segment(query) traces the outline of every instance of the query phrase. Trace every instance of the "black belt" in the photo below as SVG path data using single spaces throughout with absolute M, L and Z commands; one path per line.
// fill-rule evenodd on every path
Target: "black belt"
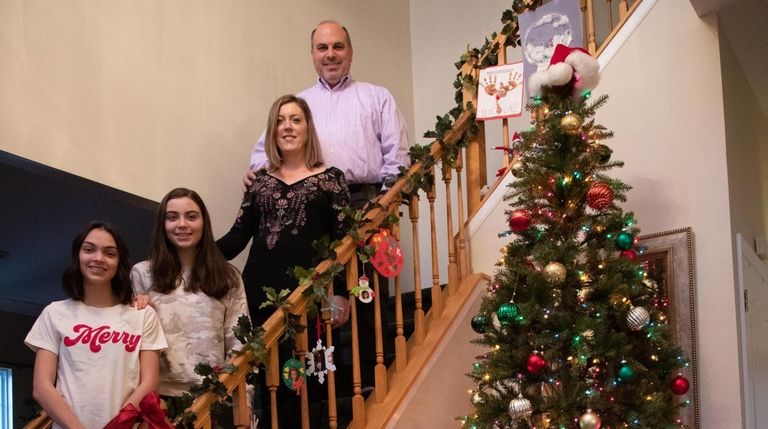
M 382 187 L 382 183 L 357 183 L 353 184 L 348 184 L 349 192 L 352 193 L 369 192 L 378 193 Z

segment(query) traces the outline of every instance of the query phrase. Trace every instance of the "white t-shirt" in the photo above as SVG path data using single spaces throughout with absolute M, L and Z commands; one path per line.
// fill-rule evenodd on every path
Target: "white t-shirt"
M 155 311 L 150 306 L 140 311 L 125 304 L 104 308 L 90 307 L 80 301 L 68 300 L 52 302 L 43 310 L 25 339 L 25 343 L 34 351 L 45 349 L 58 355 L 58 363 L 56 387 L 83 425 L 88 428 L 102 428 L 119 412 L 122 405 L 138 385 L 140 378 L 139 350 L 161 350 L 167 347 L 166 341 Z M 61 427 L 54 423 L 54 428 Z

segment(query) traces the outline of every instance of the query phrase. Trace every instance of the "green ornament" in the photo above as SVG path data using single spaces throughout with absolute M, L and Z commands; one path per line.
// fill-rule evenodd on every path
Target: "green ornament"
M 582 343 L 582 337 L 579 335 L 577 335 L 572 338 L 571 343 L 572 347 L 575 348 L 579 347 Z
M 634 237 L 630 233 L 622 232 L 617 235 L 615 239 L 615 243 L 616 247 L 620 250 L 627 250 L 631 249 L 634 243 Z
M 619 369 L 617 375 L 619 380 L 623 382 L 627 382 L 631 381 L 634 377 L 635 373 L 632 367 L 625 363 Z
M 477 333 L 481 334 L 485 333 L 487 326 L 488 320 L 486 316 L 482 314 L 478 313 L 479 314 L 474 315 L 471 321 L 471 326 L 473 330 Z
M 498 308 L 496 313 L 499 321 L 502 325 L 508 325 L 513 322 L 518 315 L 519 311 L 518 307 L 512 303 L 502 303 Z

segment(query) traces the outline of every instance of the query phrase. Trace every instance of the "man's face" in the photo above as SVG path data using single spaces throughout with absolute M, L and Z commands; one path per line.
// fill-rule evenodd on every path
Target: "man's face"
M 311 51 L 313 59 L 313 63 L 317 73 L 321 77 L 332 87 L 336 86 L 344 76 L 348 74 L 350 69 L 353 53 L 351 45 L 343 28 L 337 24 L 333 23 L 328 23 L 318 26 L 312 39 L 312 47 Z

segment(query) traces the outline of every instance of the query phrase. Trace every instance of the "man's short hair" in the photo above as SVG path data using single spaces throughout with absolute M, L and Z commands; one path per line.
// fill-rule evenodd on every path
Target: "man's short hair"
M 345 26 L 343 26 L 337 22 L 332 20 L 325 20 L 318 23 L 312 31 L 310 39 L 311 46 L 313 49 L 313 43 L 314 35 L 318 27 L 324 24 L 328 24 L 332 23 L 340 26 L 344 30 L 346 37 L 347 41 L 347 45 L 351 48 L 352 47 L 351 38 L 349 32 Z

